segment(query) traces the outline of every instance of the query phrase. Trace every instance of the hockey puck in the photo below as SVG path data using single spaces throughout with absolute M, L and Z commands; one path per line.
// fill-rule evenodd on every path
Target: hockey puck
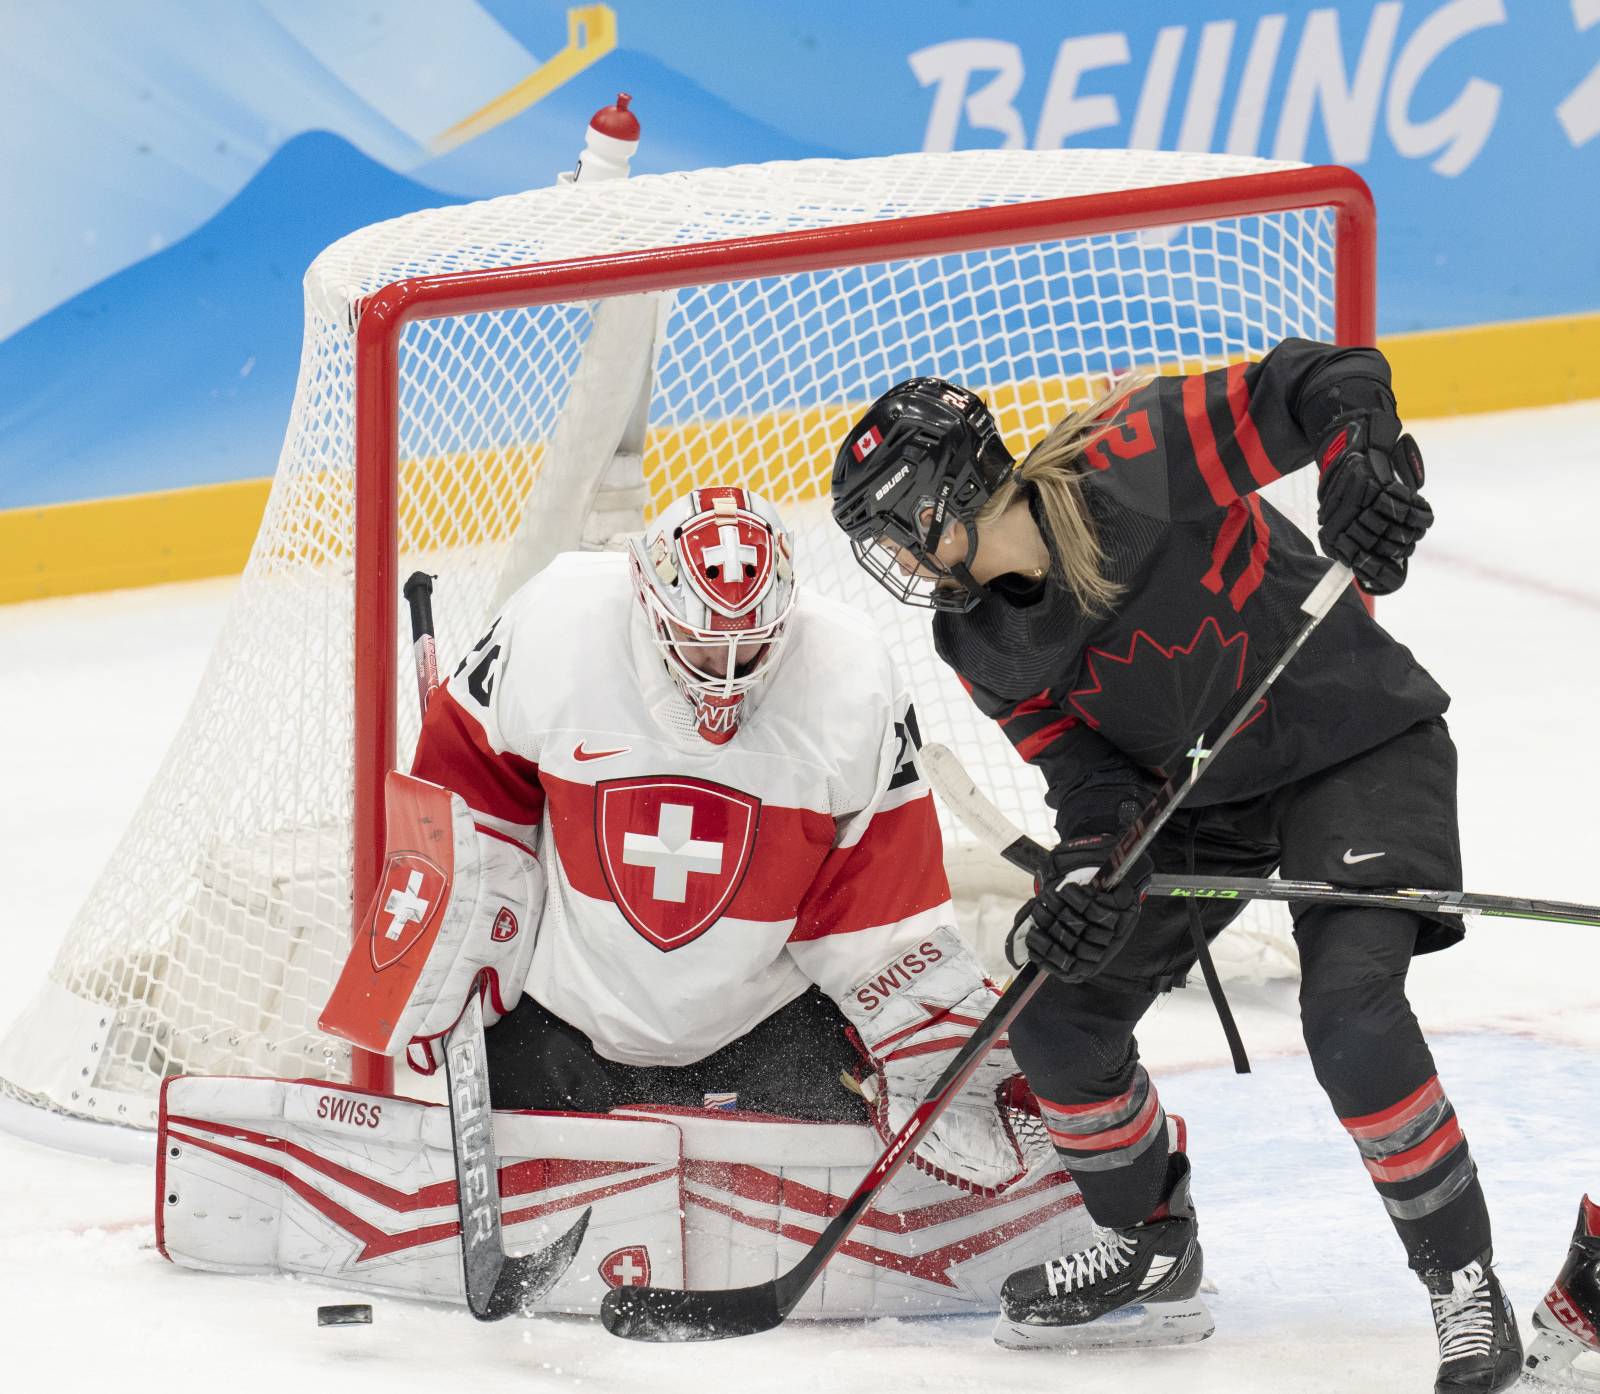
M 373 1308 L 368 1304 L 335 1304 L 318 1306 L 317 1311 L 317 1321 L 319 1326 L 333 1326 L 366 1325 L 371 1324 Z

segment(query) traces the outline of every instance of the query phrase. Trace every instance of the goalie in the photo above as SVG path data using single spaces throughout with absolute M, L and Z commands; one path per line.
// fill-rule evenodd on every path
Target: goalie
M 918 769 L 916 718 L 869 623 L 842 605 L 796 591 L 791 539 L 770 503 L 741 488 L 692 490 L 621 554 L 564 554 L 522 588 L 429 705 L 410 778 L 391 776 L 391 844 L 399 789 L 451 836 L 454 872 L 441 892 L 422 865 L 394 856 L 357 949 L 386 971 L 433 928 L 380 1045 L 430 1073 L 470 991 L 483 993 L 494 1107 L 557 1117 L 535 1140 L 528 1120 L 500 1123 L 505 1223 L 516 1224 L 508 1182 L 538 1148 L 577 1165 L 681 1160 L 677 1187 L 652 1182 L 613 1200 L 545 1186 L 546 1209 L 578 1197 L 595 1204 L 587 1248 L 604 1250 L 599 1279 L 718 1286 L 746 1262 L 771 1269 L 772 1234 L 807 1183 L 825 1198 L 871 1163 L 997 998 L 955 930 L 933 801 Z M 869 1251 L 855 1281 L 831 1281 L 816 1314 L 900 1313 L 997 1307 L 998 1283 L 1021 1262 L 1039 1262 L 1084 1228 L 1076 1193 L 1045 1142 L 1025 1146 L 1005 1104 L 1020 1094 L 1009 1050 L 993 1052 L 896 1182 L 904 1212 L 955 1226 L 927 1256 L 910 1222 L 897 1225 L 904 1253 Z M 322 1245 L 270 1264 L 388 1289 L 455 1297 L 454 1262 L 380 1265 L 331 1232 Z M 196 1081 L 169 1090 L 163 1128 L 196 1139 L 243 1126 L 226 1082 Z M 181 1239 L 169 1212 L 162 1241 L 171 1258 L 218 1268 L 214 1222 Z M 550 1300 L 564 1310 L 593 1310 L 604 1290 L 581 1259 Z M 444 1110 L 386 1099 L 383 1123 L 426 1138 Z M 419 1194 L 449 1176 L 448 1148 L 402 1158 Z M 337 1168 L 361 1168 L 336 1130 L 294 1142 Z M 681 1254 L 671 1256 L 683 1209 L 691 1217 Z M 378 1127 L 361 1129 L 361 1146 L 392 1140 Z M 695 1231 L 696 1204 L 723 1216 Z M 286 1105 L 287 1120 L 330 1106 Z

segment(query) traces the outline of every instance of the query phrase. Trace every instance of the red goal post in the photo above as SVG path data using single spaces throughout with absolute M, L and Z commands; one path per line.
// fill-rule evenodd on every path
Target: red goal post
M 356 921 L 376 888 L 382 865 L 383 777 L 395 767 L 397 744 L 396 699 L 401 335 L 414 321 L 578 300 L 595 300 L 720 282 L 1038 242 L 1314 208 L 1334 209 L 1334 337 L 1341 344 L 1367 344 L 1376 341 L 1376 217 L 1370 190 L 1357 173 L 1339 166 L 1317 166 L 1164 186 L 1139 188 L 551 262 L 411 278 L 393 282 L 359 303 L 355 339 L 355 548 L 356 552 L 355 657 L 356 708 L 353 893 Z M 390 1088 L 393 1070 L 387 1059 L 358 1053 L 354 1060 L 355 1083 L 374 1090 Z

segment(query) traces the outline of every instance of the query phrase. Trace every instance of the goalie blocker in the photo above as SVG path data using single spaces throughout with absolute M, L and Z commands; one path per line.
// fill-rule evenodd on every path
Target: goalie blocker
M 165 1258 L 185 1267 L 225 1273 L 298 1273 L 368 1292 L 461 1303 L 463 1299 L 449 1122 L 445 1107 L 320 1082 L 195 1076 L 167 1080 L 160 1113 L 157 1243 Z M 515 1251 L 544 1246 L 562 1234 L 585 1207 L 593 1208 L 587 1235 L 571 1268 L 534 1310 L 593 1315 L 609 1288 L 647 1284 L 705 1289 L 757 1282 L 795 1261 L 877 1157 L 881 1142 L 867 1125 L 800 1122 L 726 1111 L 640 1107 L 599 1115 L 497 1111 L 495 1129 L 506 1244 Z M 1087 1243 L 1091 1231 L 1078 1192 L 1040 1132 L 1028 1148 L 1028 1170 L 998 1194 L 982 1195 L 908 1167 L 900 1172 L 794 1315 L 814 1318 L 994 1311 L 1007 1274 Z
M 431 1075 L 442 1061 L 443 1041 L 475 987 L 482 996 L 485 1026 L 493 1024 L 518 1002 L 534 951 L 546 880 L 534 851 L 498 830 L 477 823 L 463 799 L 437 785 L 392 771 L 385 782 L 386 860 L 382 878 L 319 1023 L 321 1029 L 380 1055 L 405 1054 L 413 1069 Z

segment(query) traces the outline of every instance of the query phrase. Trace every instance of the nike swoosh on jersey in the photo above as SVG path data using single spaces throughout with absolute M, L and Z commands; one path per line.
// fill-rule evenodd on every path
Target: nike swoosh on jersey
M 1352 865 L 1382 857 L 1386 855 L 1384 851 L 1360 854 L 1355 854 L 1352 849 L 1347 849 L 1342 859 L 1345 864 Z
M 573 752 L 573 758 L 580 762 L 603 759 L 626 753 L 632 748 L 627 747 L 605 750 L 589 751 L 585 750 L 583 742 L 579 742 Z

